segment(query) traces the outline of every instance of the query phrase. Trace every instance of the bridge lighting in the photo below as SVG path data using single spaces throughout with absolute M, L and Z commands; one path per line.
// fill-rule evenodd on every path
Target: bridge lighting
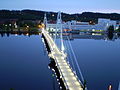
M 10 23 L 9 26 L 12 26 Z
M 61 85 L 60 88 L 61 89 L 62 89 Z
M 18 36 L 18 34 L 15 34 L 15 36 Z
M 44 24 L 40 24 L 42 25 L 38 25 L 38 28 L 44 28 Z
M 42 24 L 42 27 L 45 27 L 45 24 Z
M 61 78 L 62 78 L 61 74 L 60 77 Z
M 92 29 L 92 31 L 95 31 L 95 29 Z
M 112 85 L 109 85 L 109 89 L 107 90 L 112 90 Z
M 41 33 L 38 34 L 41 35 Z
M 38 25 L 38 28 L 41 28 L 41 25 Z
M 52 71 L 55 71 L 53 68 Z
M 119 29 L 119 27 L 116 27 L 116 29 Z
M 25 34 L 28 36 L 29 34 L 30 33 Z
M 57 45 L 58 44 L 55 44 L 54 40 L 52 38 L 46 30 L 44 30 L 43 34 L 45 37 L 45 38 L 47 41 L 51 50 L 54 49 L 50 54 L 48 54 L 52 59 L 53 57 L 56 64 L 60 74 L 60 77 L 63 81 L 65 85 L 66 89 L 75 90 L 80 89 L 78 90 L 83 90 L 83 88 L 81 84 L 79 83 L 78 79 L 73 72 L 73 71 L 70 66 L 70 64 L 68 64 L 66 59 L 67 57 L 65 53 L 64 52 L 65 48 L 64 46 L 63 39 L 62 35 L 63 35 L 62 29 L 62 25 L 60 24 L 62 24 L 61 19 L 61 14 L 59 11 L 58 16 L 58 21 L 57 23 L 60 29 L 57 30 L 61 30 L 61 41 L 60 39 L 61 43 L 60 43 L 61 45 L 59 49 Z M 57 77 L 56 73 L 53 75 Z M 53 69 L 51 70 L 55 72 L 55 70 Z M 57 84 L 61 84 L 60 82 Z M 55 36 L 57 34 L 56 32 Z M 74 85 L 73 83 L 74 81 Z M 67 76 L 68 75 L 70 76 Z M 57 80 L 58 82 L 58 79 Z
M 49 65 L 48 68 L 50 69 Z
M 52 14 L 53 17 L 56 15 Z

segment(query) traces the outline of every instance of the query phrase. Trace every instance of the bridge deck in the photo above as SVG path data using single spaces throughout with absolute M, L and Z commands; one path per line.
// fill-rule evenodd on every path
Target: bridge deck
M 70 66 L 67 62 L 66 59 L 66 55 L 60 51 L 51 37 L 48 33 L 47 31 L 43 30 L 42 32 L 46 39 L 48 43 L 51 50 L 51 54 L 48 55 L 53 58 L 55 61 L 59 71 L 62 79 L 65 85 L 66 89 L 71 90 L 83 90 L 82 85 L 77 77 L 73 72 Z

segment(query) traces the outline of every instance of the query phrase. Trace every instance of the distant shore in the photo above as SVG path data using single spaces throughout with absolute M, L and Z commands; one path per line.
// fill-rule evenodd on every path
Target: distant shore
M 56 21 L 57 13 L 55 12 L 39 11 L 37 10 L 0 10 L 0 23 L 1 23 L 3 22 L 11 19 L 11 20 L 13 19 L 17 21 L 30 20 L 35 21 L 40 20 L 38 21 L 43 22 L 43 18 L 45 13 L 47 14 L 47 18 L 48 17 L 50 22 L 52 22 Z M 76 13 L 78 14 L 72 14 L 62 13 L 62 20 L 65 21 L 78 20 L 76 21 L 88 22 L 92 20 L 93 22 L 97 23 L 98 18 L 104 18 L 114 20 L 120 21 L 120 14 L 116 13 L 98 13 L 88 12 L 84 12 L 80 14 Z

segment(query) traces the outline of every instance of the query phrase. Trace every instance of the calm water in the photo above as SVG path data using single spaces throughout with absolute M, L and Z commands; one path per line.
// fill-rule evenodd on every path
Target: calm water
M 78 61 L 79 64 L 84 77 L 85 78 L 87 82 L 88 90 L 108 90 L 108 87 L 111 83 L 112 87 L 112 90 L 118 90 L 118 88 L 120 80 L 120 39 L 118 39 L 114 41 L 107 41 L 103 39 L 98 39 L 100 38 L 99 36 L 96 41 L 95 39 L 97 39 L 93 37 L 93 39 L 75 39 L 72 41 L 71 42 L 77 57 Z
M 48 65 L 50 61 L 47 55 L 40 35 L 33 35 L 29 37 L 27 36 L 22 36 L 24 35 L 18 36 L 10 35 L 9 37 L 5 36 L 4 37 L 0 37 L 0 90 L 7 90 L 11 88 L 13 88 L 16 90 L 58 90 L 58 85 L 52 71 L 48 69 Z M 77 59 L 78 62 L 85 80 L 87 81 L 87 84 L 88 90 L 108 90 L 108 87 L 111 83 L 113 90 L 118 90 L 118 87 L 120 79 L 120 39 L 108 40 L 106 40 L 108 36 L 102 35 L 103 36 L 89 35 L 72 35 L 70 36 L 71 40 L 71 43 L 75 52 Z
M 18 36 L 10 35 L 9 37 L 5 36 L 4 37 L 0 37 L 0 90 L 10 90 L 10 88 L 14 88 L 16 90 L 53 90 L 58 89 L 55 77 L 53 77 L 52 72 L 52 71 L 48 69 L 48 65 L 50 61 L 48 57 L 45 53 L 44 47 L 41 38 L 41 36 L 36 36 L 34 35 L 29 37 L 27 36 L 22 36 L 24 35 Z

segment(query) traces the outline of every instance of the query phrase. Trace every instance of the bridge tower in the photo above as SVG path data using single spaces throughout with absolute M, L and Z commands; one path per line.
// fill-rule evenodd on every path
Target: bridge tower
M 72 30 L 71 26 L 71 22 L 68 23 L 69 28 L 70 32 Z
M 44 27 L 46 31 L 47 27 L 47 17 L 45 12 L 44 17 L 44 21 L 43 22 L 45 26 L 46 27 Z
M 60 39 L 61 43 L 61 47 L 59 48 L 61 48 L 61 52 L 64 52 L 65 47 L 64 49 L 63 38 L 62 34 L 63 35 L 62 22 L 61 16 L 61 12 L 59 10 L 57 17 L 56 29 L 55 34 L 55 41 L 56 39 L 57 32 L 60 32 L 60 37 L 61 41 Z

